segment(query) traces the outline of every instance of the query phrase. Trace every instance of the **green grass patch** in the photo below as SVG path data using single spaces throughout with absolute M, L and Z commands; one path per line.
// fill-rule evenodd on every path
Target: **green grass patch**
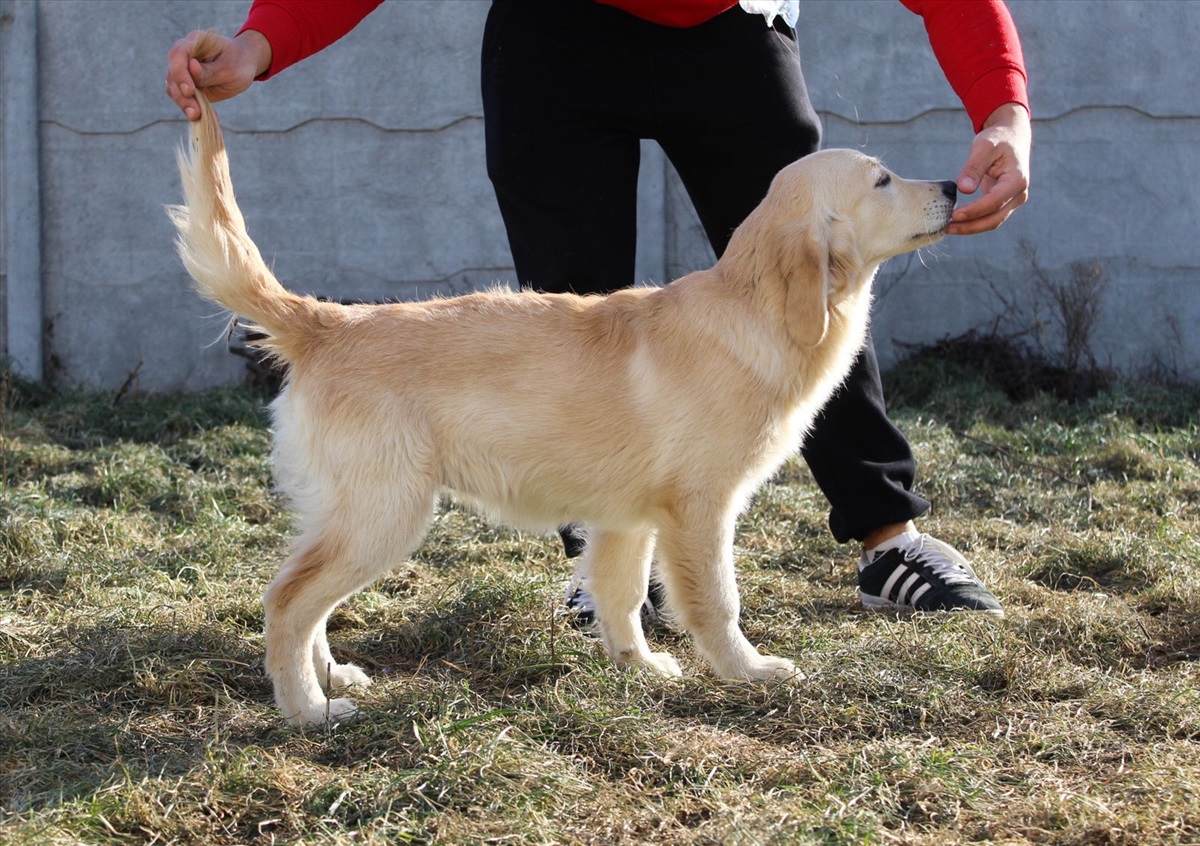
M 521 843 L 802 844 L 999 842 L 1064 843 L 1188 843 L 1200 836 L 1200 391 L 1121 385 L 1072 404 L 1041 393 L 1014 403 L 965 370 L 923 363 L 893 376 L 894 413 L 919 456 L 921 489 L 935 504 L 922 526 L 962 549 L 1007 608 L 1006 618 L 871 615 L 858 609 L 854 548 L 834 544 L 825 529 L 825 504 L 801 461 L 792 461 L 756 498 L 737 537 L 744 626 L 751 640 L 796 660 L 804 677 L 775 688 L 728 684 L 709 678 L 684 636 L 661 624 L 649 633 L 656 648 L 673 651 L 691 676 L 674 682 L 614 669 L 597 645 L 554 615 L 569 569 L 555 539 L 497 529 L 456 507 L 444 506 L 415 558 L 341 607 L 329 621 L 334 652 L 374 675 L 357 722 L 324 731 L 292 732 L 275 713 L 261 665 L 262 594 L 287 544 L 289 519 L 270 491 L 269 440 L 262 396 L 235 389 L 176 398 L 52 392 L 15 381 L 7 386 L 0 459 L 0 842 L 16 844 Z

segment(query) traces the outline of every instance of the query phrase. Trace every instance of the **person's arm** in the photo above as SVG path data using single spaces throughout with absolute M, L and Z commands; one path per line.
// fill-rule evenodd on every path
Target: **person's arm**
M 211 32 L 195 31 L 176 42 L 168 53 L 166 92 L 190 121 L 200 119 L 200 108 L 195 99 L 195 90 L 201 90 L 214 102 L 230 98 L 246 90 L 257 79 L 265 79 L 334 43 L 347 33 L 380 4 L 383 0 L 339 0 L 335 2 L 320 0 L 254 0 L 246 22 L 233 39 Z
M 238 34 L 253 31 L 262 34 L 271 46 L 271 58 L 268 66 L 257 75 L 256 79 L 266 79 L 324 49 L 346 35 L 384 0 L 254 0 L 245 22 Z
M 946 233 L 953 235 L 971 235 L 996 229 L 1019 207 L 1027 201 L 1029 195 L 1032 130 L 1030 116 L 1026 106 L 1012 101 L 997 107 L 985 120 L 983 127 L 972 142 L 967 160 L 956 181 L 961 193 L 972 194 L 982 187 L 982 196 L 970 203 L 955 209 Z
M 922 17 L 932 50 L 944 74 L 970 116 L 976 132 L 981 131 L 987 118 L 1000 106 L 1009 102 L 1021 104 L 1028 111 L 1027 79 L 1023 55 L 1016 27 L 1007 8 L 1001 0 L 900 0 L 906 7 Z
M 1002 0 L 900 0 L 906 7 L 922 17 L 936 59 L 967 111 L 977 133 L 957 181 L 960 192 L 970 195 L 982 187 L 984 192 L 976 201 L 956 209 L 948 234 L 974 234 L 998 228 L 1028 197 L 1032 135 L 1025 66 L 1016 26 Z

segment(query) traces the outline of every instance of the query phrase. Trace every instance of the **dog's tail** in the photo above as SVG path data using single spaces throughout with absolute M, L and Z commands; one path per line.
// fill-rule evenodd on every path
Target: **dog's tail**
M 304 335 L 319 323 L 319 315 L 326 305 L 313 298 L 300 296 L 285 289 L 267 266 L 248 233 L 233 192 L 226 149 L 217 118 L 206 98 L 198 92 L 196 97 L 202 112 L 200 120 L 191 122 L 188 148 L 180 147 L 177 154 L 184 195 L 184 205 L 168 207 L 168 213 L 177 228 L 177 250 L 200 295 L 235 314 L 250 319 L 269 337 L 261 344 L 284 361 L 292 361 L 303 347 Z

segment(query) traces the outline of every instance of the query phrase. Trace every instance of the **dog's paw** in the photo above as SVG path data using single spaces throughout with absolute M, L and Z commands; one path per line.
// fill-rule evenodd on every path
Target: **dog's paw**
M 621 652 L 614 660 L 615 665 L 623 669 L 633 669 L 644 668 L 662 677 L 675 678 L 682 676 L 681 668 L 675 659 L 668 652 L 650 652 L 643 649 L 636 651 L 630 650 Z
M 321 716 L 322 722 L 334 725 L 354 719 L 358 714 L 358 709 L 354 701 L 346 698 L 328 700 L 325 708 Z
M 742 675 L 745 680 L 754 681 L 781 681 L 798 677 L 798 673 L 794 662 L 788 659 L 769 655 L 760 655 L 746 666 Z
M 372 682 L 368 674 L 355 664 L 340 664 L 334 666 L 328 671 L 325 689 L 329 691 L 341 690 L 351 687 L 368 687 Z
M 287 722 L 295 728 L 306 728 L 337 725 L 354 719 L 358 713 L 358 708 L 352 700 L 344 698 L 323 700 L 320 704 L 301 709 L 286 716 Z
M 648 653 L 644 661 L 646 667 L 660 676 L 670 678 L 677 678 L 682 676 L 682 671 L 677 661 L 668 653 L 664 652 Z

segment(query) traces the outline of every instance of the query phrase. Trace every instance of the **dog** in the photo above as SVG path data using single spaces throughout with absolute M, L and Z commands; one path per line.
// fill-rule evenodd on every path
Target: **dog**
M 865 340 L 873 276 L 885 259 L 935 243 L 943 235 L 956 199 L 954 182 L 903 180 L 860 151 L 828 149 L 784 167 L 715 265 L 658 288 L 629 288 L 605 297 L 494 291 L 416 303 L 342 305 L 295 294 L 279 284 L 248 234 L 233 191 L 223 137 L 211 106 L 200 97 L 203 112 L 178 155 L 185 203 L 167 209 L 177 229 L 177 249 L 201 296 L 255 323 L 270 354 L 287 365 L 286 385 L 272 403 L 275 482 L 298 516 L 295 545 L 265 594 L 266 664 L 278 706 L 290 724 L 301 726 L 344 720 L 357 712 L 353 701 L 329 694 L 370 681 L 359 667 L 333 660 L 324 628 L 335 605 L 402 562 L 421 542 L 440 497 L 449 493 L 515 525 L 546 528 L 583 521 L 589 532 L 585 563 L 604 645 L 615 664 L 678 677 L 681 669 L 671 654 L 650 651 L 638 617 L 654 556 L 674 615 L 718 677 L 739 680 L 781 680 L 795 673 L 791 660 L 759 653 L 740 630 L 732 545 L 736 519 L 757 489 L 799 446 L 815 415 L 843 379 Z

